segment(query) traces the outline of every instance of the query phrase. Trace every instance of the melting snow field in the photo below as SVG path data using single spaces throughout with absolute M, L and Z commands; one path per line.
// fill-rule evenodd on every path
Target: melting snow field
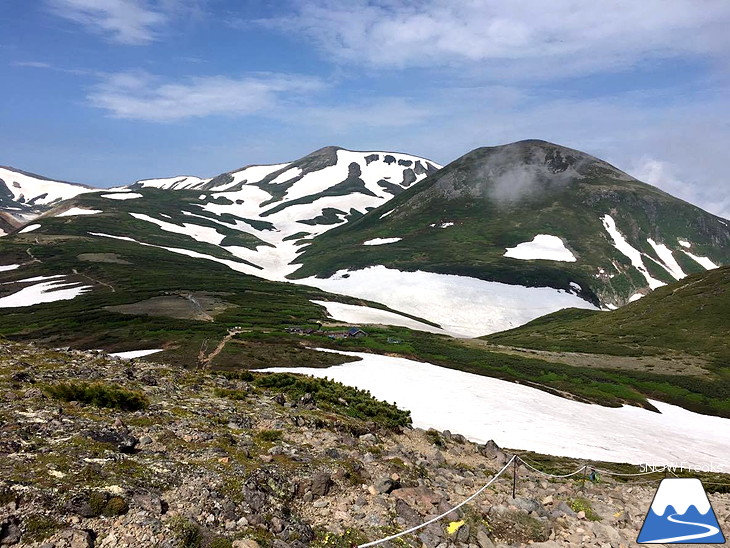
M 14 264 L 12 265 L 0 265 L 0 272 L 4 272 L 14 270 L 20 267 L 20 265 Z
M 519 326 L 540 316 L 568 307 L 594 309 L 593 305 L 572 294 L 551 288 L 531 288 L 481 280 L 467 277 L 418 271 L 414 272 L 403 272 L 380 265 L 356 271 L 343 271 L 328 279 L 321 279 L 313 277 L 294 281 L 301 284 L 313 286 L 328 291 L 382 303 L 392 309 L 437 323 L 449 334 L 461 337 L 475 337 Z
M 377 238 L 373 239 L 363 242 L 363 245 L 367 246 L 371 246 L 388 244 L 397 242 L 403 239 L 399 237 L 395 237 L 393 238 Z
M 86 209 L 74 207 L 55 216 L 58 217 L 66 217 L 80 215 L 91 215 L 101 213 L 103 211 L 99 210 Z
M 566 248 L 564 242 L 559 237 L 550 235 L 538 234 L 529 242 L 523 242 L 512 248 L 507 248 L 503 256 L 517 259 L 526 260 L 549 260 L 567 262 L 575 262 L 577 259 L 570 250 Z
M 142 350 L 122 352 L 110 353 L 109 356 L 116 357 L 129 360 L 132 359 L 146 356 L 157 353 L 163 351 L 163 349 L 150 349 L 146 350 Z
M 334 302 L 312 300 L 312 303 L 325 307 L 329 315 L 336 320 L 356 324 L 378 324 L 405 327 L 411 329 L 433 333 L 446 334 L 444 330 L 392 312 L 363 306 L 352 305 Z
M 713 261 L 706 257 L 697 256 L 686 251 L 683 252 L 706 269 L 709 270 L 719 268 L 719 265 L 715 264 Z
M 38 228 L 42 228 L 40 224 L 33 224 L 25 227 L 18 232 L 19 233 L 28 233 L 38 229 Z
M 268 371 L 290 371 L 328 378 L 369 391 L 378 399 L 396 403 L 399 407 L 411 410 L 414 426 L 424 428 L 448 429 L 480 443 L 493 439 L 499 446 L 577 458 L 656 465 L 681 465 L 702 469 L 722 467 L 727 472 L 730 468 L 730 419 L 701 415 L 664 403 L 652 401 L 661 414 L 635 407 L 610 408 L 572 401 L 526 386 L 400 358 L 361 353 L 337 352 L 345 355 L 361 357 L 361 361 L 324 369 L 274 368 Z
M 23 288 L 16 292 L 7 296 L 0 298 L 0 308 L 13 308 L 29 306 L 37 304 L 73 299 L 91 289 L 90 286 L 79 285 L 75 282 L 64 282 L 62 274 L 55 276 L 42 276 L 20 280 L 13 282 L 5 282 L 11 284 L 20 283 L 39 282 Z
M 102 194 L 101 197 L 103 198 L 117 200 L 127 200 L 131 199 L 142 198 L 144 195 L 137 193 L 128 193 L 118 192 L 120 193 L 108 194 Z

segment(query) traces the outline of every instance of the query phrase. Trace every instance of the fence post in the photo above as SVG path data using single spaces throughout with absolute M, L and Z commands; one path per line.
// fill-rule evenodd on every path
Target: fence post
M 517 470 L 517 465 L 518 457 L 515 457 L 513 461 L 513 481 L 512 494 L 512 498 L 515 499 L 516 497 L 516 492 Z

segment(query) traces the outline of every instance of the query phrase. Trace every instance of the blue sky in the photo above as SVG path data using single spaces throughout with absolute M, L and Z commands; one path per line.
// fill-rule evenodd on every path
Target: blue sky
M 542 138 L 592 153 L 645 180 L 717 214 L 730 218 L 730 186 L 725 159 L 730 145 L 730 3 L 725 0 L 607 0 L 599 2 L 524 0 L 517 2 L 485 0 L 323 0 L 274 2 L 235 0 L 3 0 L 0 15 L 0 163 L 50 176 L 100 186 L 127 184 L 141 178 L 185 174 L 211 176 L 249 164 L 291 161 L 325 145 L 410 152 L 445 164 L 476 147 L 496 145 L 527 138 Z

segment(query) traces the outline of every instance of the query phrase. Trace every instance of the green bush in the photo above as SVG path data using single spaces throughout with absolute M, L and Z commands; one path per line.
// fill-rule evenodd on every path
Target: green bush
M 601 517 L 594 511 L 589 500 L 580 497 L 567 501 L 568 506 L 574 511 L 577 512 L 584 511 L 586 518 L 592 521 L 600 521 Z
M 358 419 L 370 420 L 386 428 L 394 428 L 411 425 L 410 411 L 398 409 L 395 405 L 375 399 L 369 392 L 345 385 L 336 381 L 286 373 L 272 373 L 257 377 L 253 382 L 255 386 L 287 394 L 291 399 L 297 399 L 308 393 L 312 395 L 317 406 L 324 409 L 334 411 Z
M 80 382 L 68 382 L 43 387 L 45 392 L 51 398 L 67 402 L 74 401 L 99 407 L 119 409 L 126 411 L 134 411 L 146 408 L 149 403 L 144 394 L 128 390 L 111 384 L 97 383 L 91 384 Z
M 199 526 L 194 522 L 181 516 L 176 516 L 170 520 L 169 526 L 175 539 L 177 540 L 179 548 L 199 548 L 202 543 L 202 535 Z

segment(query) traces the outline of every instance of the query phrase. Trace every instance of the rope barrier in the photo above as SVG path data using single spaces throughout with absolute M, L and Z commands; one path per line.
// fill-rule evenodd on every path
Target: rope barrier
M 566 478 L 574 476 L 585 470 L 589 466 L 584 465 L 579 468 L 575 471 L 569 474 L 561 475 L 551 474 L 540 470 L 533 466 L 528 462 L 521 457 L 516 458 L 526 466 L 536 472 L 548 477 L 557 478 Z
M 359 545 L 358 548 L 365 548 L 377 545 L 398 538 L 416 531 L 425 527 L 443 518 L 452 512 L 458 509 L 469 502 L 474 499 L 502 475 L 518 456 L 513 456 L 496 475 L 480 489 L 472 495 L 451 509 L 421 524 L 396 534 L 371 542 Z

